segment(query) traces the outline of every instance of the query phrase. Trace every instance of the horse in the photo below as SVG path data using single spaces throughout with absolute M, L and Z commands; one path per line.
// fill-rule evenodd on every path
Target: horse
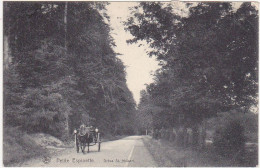
M 88 147 L 88 151 L 87 151 L 89 154 L 89 149 L 90 143 L 95 142 L 96 144 L 96 140 L 95 133 L 91 128 L 92 127 L 86 127 L 85 125 L 81 125 L 80 128 L 80 129 L 74 131 L 75 135 L 75 139 L 76 143 L 77 153 L 79 153 L 80 148 L 83 154 L 85 153 L 85 148 L 87 144 Z

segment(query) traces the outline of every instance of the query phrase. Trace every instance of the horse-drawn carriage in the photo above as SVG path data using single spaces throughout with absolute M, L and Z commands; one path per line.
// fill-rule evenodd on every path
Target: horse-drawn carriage
M 100 133 L 99 133 L 97 128 L 95 129 L 92 127 L 86 127 L 85 125 L 81 125 L 79 129 L 75 130 L 77 129 L 74 130 L 75 141 L 75 145 L 78 153 L 81 148 L 82 153 L 85 153 L 85 149 L 86 145 L 88 147 L 88 151 L 87 151 L 89 154 L 89 147 L 97 144 L 98 146 L 98 152 L 100 151 L 101 145 L 101 140 Z

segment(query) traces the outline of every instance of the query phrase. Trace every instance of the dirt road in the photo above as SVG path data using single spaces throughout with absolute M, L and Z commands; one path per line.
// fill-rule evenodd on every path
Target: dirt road
M 41 158 L 28 161 L 18 166 L 29 167 L 38 167 L 42 166 L 51 167 L 82 167 L 105 167 L 103 166 L 110 167 L 156 167 L 157 165 L 148 151 L 144 145 L 142 140 L 143 136 L 130 136 L 125 138 L 118 140 L 106 142 L 103 142 L 101 146 L 101 151 L 97 153 L 97 146 L 90 147 L 90 153 L 82 154 L 84 153 L 76 153 L 76 149 L 68 149 L 63 151 L 59 154 L 57 156 L 53 156 L 49 158 Z

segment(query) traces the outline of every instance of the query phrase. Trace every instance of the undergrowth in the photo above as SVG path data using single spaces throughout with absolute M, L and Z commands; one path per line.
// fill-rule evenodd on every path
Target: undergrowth
M 40 147 L 33 141 L 29 135 L 16 128 L 10 127 L 6 127 L 4 128 L 3 145 L 3 160 L 4 166 L 8 166 L 11 164 L 17 163 L 21 163 L 26 160 L 31 158 L 48 155 L 48 151 L 47 150 Z

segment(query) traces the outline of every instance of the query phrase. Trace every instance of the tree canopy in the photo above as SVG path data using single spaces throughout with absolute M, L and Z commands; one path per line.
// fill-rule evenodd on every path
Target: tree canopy
M 4 70 L 4 120 L 6 126 L 13 126 L 20 127 L 29 132 L 45 132 L 60 137 L 70 133 L 82 123 L 99 127 L 103 133 L 122 134 L 129 134 L 133 133 L 133 129 L 131 121 L 127 122 L 122 121 L 133 117 L 132 113 L 135 108 L 135 102 L 132 95 L 126 84 L 126 80 L 125 67 L 113 49 L 115 45 L 110 33 L 110 28 L 106 20 L 110 20 L 106 14 L 106 3 L 90 2 L 4 2 L 4 24 L 5 50 L 6 48 L 5 57 L 10 58 L 3 64 L 8 65 Z
M 237 9 L 233 8 L 232 3 L 209 3 L 205 2 L 192 4 L 188 3 L 185 4 L 189 12 L 187 16 L 179 14 L 175 11 L 174 3 L 142 2 L 132 9 L 132 14 L 125 23 L 127 29 L 134 37 L 128 40 L 129 43 L 135 43 L 143 40 L 147 42 L 152 50 L 149 52 L 150 56 L 155 56 L 162 66 L 154 76 L 155 82 L 147 86 L 146 90 L 146 94 L 142 94 L 142 99 L 150 99 L 150 106 L 156 106 L 160 108 L 161 121 L 168 123 L 165 125 L 172 126 L 178 124 L 180 115 L 185 117 L 181 123 L 190 127 L 190 124 L 199 123 L 205 118 L 214 116 L 219 112 L 228 111 L 232 109 L 242 108 L 247 110 L 253 105 L 257 105 L 258 67 L 258 10 L 250 3 L 244 3 Z M 138 106 L 142 110 L 146 106 L 142 101 Z M 145 113 L 151 113 L 148 109 Z

